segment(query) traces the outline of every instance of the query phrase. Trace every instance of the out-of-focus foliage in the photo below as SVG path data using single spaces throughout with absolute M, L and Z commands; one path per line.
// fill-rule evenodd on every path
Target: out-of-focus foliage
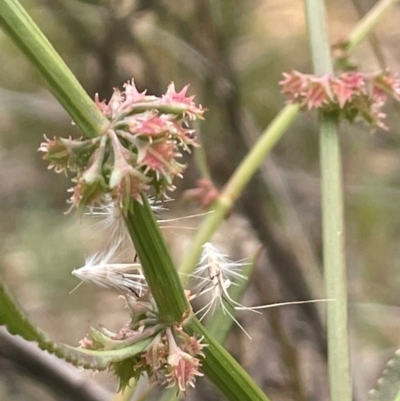
M 21 1 L 90 94 L 99 93 L 100 99 L 109 98 L 111 91 L 133 77 L 139 89 L 159 96 L 172 80 L 178 89 L 190 82 L 189 94 L 196 94 L 196 101 L 209 109 L 204 122 L 200 124 L 201 138 L 216 186 L 224 184 L 250 145 L 285 103 L 278 84 L 283 72 L 294 69 L 307 73 L 311 71 L 302 2 L 287 0 L 197 0 L 179 1 L 157 0 L 27 0 Z M 85 285 L 68 295 L 77 282 L 70 274 L 72 269 L 81 265 L 84 257 L 107 240 L 107 233 L 100 239 L 97 228 L 86 216 L 80 221 L 72 214 L 65 216 L 68 181 L 64 176 L 48 173 L 36 150 L 44 136 L 80 136 L 69 118 L 48 92 L 39 75 L 7 37 L 0 31 L 0 273 L 32 317 L 57 340 L 74 344 L 85 335 L 89 324 L 119 325 L 128 318 L 122 303 L 114 294 Z M 356 397 L 365 399 L 387 357 L 399 343 L 400 259 L 400 153 L 399 110 L 389 105 L 387 109 L 389 130 L 372 133 L 361 124 L 341 126 L 345 181 L 351 339 L 354 366 L 363 366 L 354 376 Z M 315 115 L 309 114 L 301 117 L 283 138 L 265 164 L 256 184 L 250 187 L 231 219 L 223 225 L 219 239 L 232 251 L 232 258 L 243 258 L 261 242 L 267 248 L 267 255 L 260 263 L 246 301 L 255 304 L 299 299 L 304 293 L 292 275 L 297 271 L 301 278 L 310 271 L 318 286 L 321 254 L 319 209 L 318 144 Z M 238 318 L 254 338 L 252 342 L 235 330 L 226 344 L 274 400 L 322 400 L 327 395 L 323 348 L 322 325 L 318 327 L 315 311 L 295 308 L 263 312 L 264 318 L 241 314 Z M 400 72 L 399 26 L 400 9 L 397 5 L 376 31 L 377 44 L 386 67 Z M 332 42 L 340 41 L 359 19 L 356 3 L 366 12 L 373 2 L 327 1 Z M 178 202 L 168 204 L 175 214 L 190 213 L 179 201 L 181 190 L 194 187 L 199 174 L 192 159 L 187 159 L 189 167 L 174 196 Z M 363 72 L 380 69 L 376 53 L 368 42 L 354 51 L 353 57 Z M 170 229 L 166 234 L 178 261 L 191 234 L 187 229 Z M 0 399 L 11 399 L 12 380 L 0 371 Z M 199 390 L 205 381 L 199 380 L 196 389 L 200 398 L 220 399 L 209 390 Z M 196 399 L 193 391 L 187 399 Z

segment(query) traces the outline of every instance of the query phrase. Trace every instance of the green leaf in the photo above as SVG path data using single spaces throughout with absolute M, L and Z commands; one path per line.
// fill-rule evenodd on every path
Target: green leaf
M 43 344 L 39 344 L 40 347 L 73 364 L 73 365 L 95 370 L 105 370 L 114 364 L 122 362 L 139 355 L 150 345 L 153 339 L 150 337 L 139 341 L 132 345 L 124 348 L 104 351 L 102 350 L 97 351 L 73 347 L 59 343 Z
M 138 361 L 136 357 L 131 357 L 133 358 L 126 359 L 118 363 L 113 364 L 113 369 L 115 373 L 119 379 L 119 387 L 118 391 L 123 391 L 129 384 L 131 379 L 134 378 L 136 382 L 143 372 L 141 369 L 134 370 L 133 367 Z
M 368 401 L 400 401 L 400 348 L 395 353 L 395 355 L 387 364 L 381 376 L 378 381 L 376 388 L 370 391 Z

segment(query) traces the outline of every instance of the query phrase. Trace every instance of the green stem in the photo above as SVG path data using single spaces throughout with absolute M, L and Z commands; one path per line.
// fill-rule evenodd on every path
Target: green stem
M 230 401 L 269 401 L 269 399 L 253 381 L 252 379 L 226 350 L 217 342 L 213 338 L 200 323 L 196 318 L 193 318 L 185 327 L 194 333 L 199 337 L 204 337 L 204 342 L 209 345 L 203 349 L 205 357 L 202 363 L 202 370 L 224 394 Z
M 312 60 L 315 74 L 321 75 L 333 72 L 333 68 L 330 50 L 330 45 L 328 35 L 328 29 L 326 19 L 326 12 L 324 2 L 323 0 L 305 0 L 306 14 Z
M 87 137 L 94 137 L 104 132 L 109 123 L 108 119 L 104 116 L 90 98 L 72 73 L 50 43 L 17 0 L 0 0 L 0 25 L 13 41 L 35 66 L 49 85 L 50 89 L 54 95 L 70 115 L 74 122 L 80 127 Z
M 198 262 L 201 255 L 202 245 L 210 239 L 228 212 L 231 208 L 245 186 L 263 161 L 266 156 L 299 114 L 299 108 L 295 105 L 288 105 L 279 113 L 267 128 L 261 135 L 259 140 L 243 160 L 221 192 L 220 195 L 213 205 L 213 212 L 206 217 L 200 226 L 192 242 L 181 263 L 179 270 L 181 273 L 190 274 Z
M 371 31 L 390 10 L 392 6 L 399 2 L 399 0 L 379 0 L 374 6 L 358 23 L 354 28 L 350 34 L 345 48 L 347 51 L 351 51 L 365 39 Z
M 322 180 L 323 240 L 324 247 L 323 251 L 326 297 L 336 301 L 327 303 L 327 317 L 328 359 L 331 394 L 331 401 L 352 401 L 352 395 L 348 333 L 347 302 L 347 287 L 344 243 L 345 235 L 343 203 L 342 169 L 341 162 L 339 138 L 337 131 L 337 118 L 324 117 L 321 121 L 320 132 L 320 160 Z
M 128 231 L 134 243 L 145 277 L 158 308 L 160 319 L 167 324 L 171 324 L 182 321 L 184 315 L 190 311 L 190 306 L 185 296 L 181 282 L 165 243 L 162 236 L 160 229 L 146 198 L 143 195 L 143 205 L 136 201 L 134 203 L 133 211 L 128 214 L 126 221 Z
M 322 189 L 323 252 L 326 296 L 336 300 L 327 304 L 328 356 L 328 361 L 331 401 L 352 401 L 352 396 L 347 319 L 347 289 L 344 242 L 344 221 L 342 172 L 338 126 L 338 117 L 330 115 L 321 115 L 320 126 L 320 158 Z M 305 4 L 312 56 L 315 73 L 319 75 L 333 72 L 326 22 L 324 0 L 305 0 Z

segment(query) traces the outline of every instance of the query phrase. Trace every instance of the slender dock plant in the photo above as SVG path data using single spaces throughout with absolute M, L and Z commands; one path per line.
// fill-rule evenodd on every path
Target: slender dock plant
M 194 387 L 197 377 L 207 375 L 230 401 L 269 401 L 267 397 L 251 378 L 203 326 L 189 304 L 192 299 L 205 293 L 212 294 L 212 299 L 201 311 L 207 312 L 218 308 L 238 324 L 232 313 L 237 310 L 258 310 L 276 305 L 247 308 L 234 299 L 229 291 L 233 278 L 243 278 L 241 272 L 234 270 L 240 265 L 218 254 L 210 244 L 206 244 L 263 160 L 301 111 L 316 109 L 319 113 L 325 279 L 327 297 L 336 300 L 327 306 L 328 320 L 329 369 L 332 401 L 351 401 L 351 383 L 348 346 L 346 278 L 344 247 L 343 191 L 338 126 L 340 119 L 345 118 L 351 121 L 361 117 L 372 126 L 385 128 L 381 109 L 388 95 L 400 101 L 400 84 L 388 71 L 365 75 L 356 71 L 333 75 L 323 0 L 305 0 L 305 4 L 315 76 L 294 71 L 284 74 L 281 91 L 289 96 L 288 103 L 266 129 L 215 200 L 213 206 L 214 212 L 206 217 L 181 264 L 181 271 L 189 275 L 200 260 L 197 274 L 202 284 L 197 295 L 185 291 L 161 233 L 146 192 L 150 187 L 161 198 L 174 189 L 173 180 L 183 174 L 185 166 L 178 161 L 181 153 L 197 146 L 192 121 L 203 118 L 205 109 L 187 95 L 188 88 L 177 91 L 173 83 L 169 85 L 165 94 L 159 97 L 138 91 L 133 81 L 127 82 L 122 90 L 116 89 L 109 101 L 92 101 L 54 49 L 17 0 L 0 0 L 0 25 L 39 70 L 51 90 L 81 130 L 83 138 L 45 138 L 39 149 L 54 170 L 72 175 L 70 206 L 81 214 L 88 208 L 92 211 L 97 207 L 110 212 L 117 227 L 125 227 L 124 239 L 129 238 L 137 253 L 137 259 L 126 265 L 112 260 L 121 242 L 118 238 L 104 254 L 97 254 L 87 260 L 85 266 L 73 272 L 79 277 L 119 291 L 125 298 L 132 320 L 117 333 L 92 328 L 77 348 L 54 342 L 30 321 L 4 285 L 0 285 L 0 324 L 6 325 L 10 332 L 38 342 L 39 346 L 78 366 L 99 370 L 112 369 L 119 378 L 121 389 L 142 374 L 184 393 L 189 385 Z M 382 0 L 350 38 L 347 47 L 351 51 L 395 1 Z M 226 268 L 216 268 L 222 260 Z M 202 248 L 210 253 L 201 257 Z

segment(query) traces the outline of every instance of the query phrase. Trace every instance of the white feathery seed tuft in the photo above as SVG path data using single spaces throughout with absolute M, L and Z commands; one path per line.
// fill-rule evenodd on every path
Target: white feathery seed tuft
M 200 320 L 202 320 L 209 312 L 213 313 L 219 306 L 225 315 L 226 313 L 240 328 L 245 333 L 247 337 L 251 339 L 250 335 L 246 331 L 240 324 L 227 307 L 228 305 L 235 310 L 245 310 L 257 313 L 262 313 L 258 310 L 282 306 L 321 302 L 328 301 L 333 301 L 333 299 L 323 299 L 300 301 L 294 301 L 249 307 L 243 305 L 232 299 L 228 291 L 231 285 L 238 285 L 233 280 L 242 280 L 247 278 L 240 273 L 240 269 L 249 263 L 243 260 L 239 261 L 232 261 L 209 242 L 203 245 L 203 252 L 198 266 L 192 276 L 198 283 L 197 287 L 200 290 L 190 298 L 192 299 L 207 293 L 211 293 L 211 300 L 195 313 L 201 315 Z
M 226 305 L 227 304 L 234 308 L 238 306 L 242 307 L 242 305 L 233 300 L 229 294 L 228 289 L 231 285 L 236 285 L 233 280 L 243 279 L 247 278 L 238 271 L 248 263 L 245 261 L 231 261 L 226 255 L 222 253 L 210 243 L 203 244 L 203 251 L 199 265 L 191 276 L 198 281 L 198 287 L 201 290 L 194 297 L 200 296 L 207 293 L 211 293 L 211 300 L 195 313 L 201 315 L 200 320 L 202 320 L 209 312 L 214 313 L 217 307 L 221 308 L 224 314 L 227 314 L 241 329 L 251 340 L 250 336 L 228 309 Z
M 112 263 L 111 261 L 115 256 L 116 251 L 121 244 L 117 242 L 105 253 L 97 253 L 88 257 L 85 261 L 85 265 L 72 271 L 71 273 L 83 281 L 92 282 L 100 286 L 112 289 L 116 289 L 120 292 L 133 294 L 139 297 L 147 290 L 147 285 L 139 263 Z

